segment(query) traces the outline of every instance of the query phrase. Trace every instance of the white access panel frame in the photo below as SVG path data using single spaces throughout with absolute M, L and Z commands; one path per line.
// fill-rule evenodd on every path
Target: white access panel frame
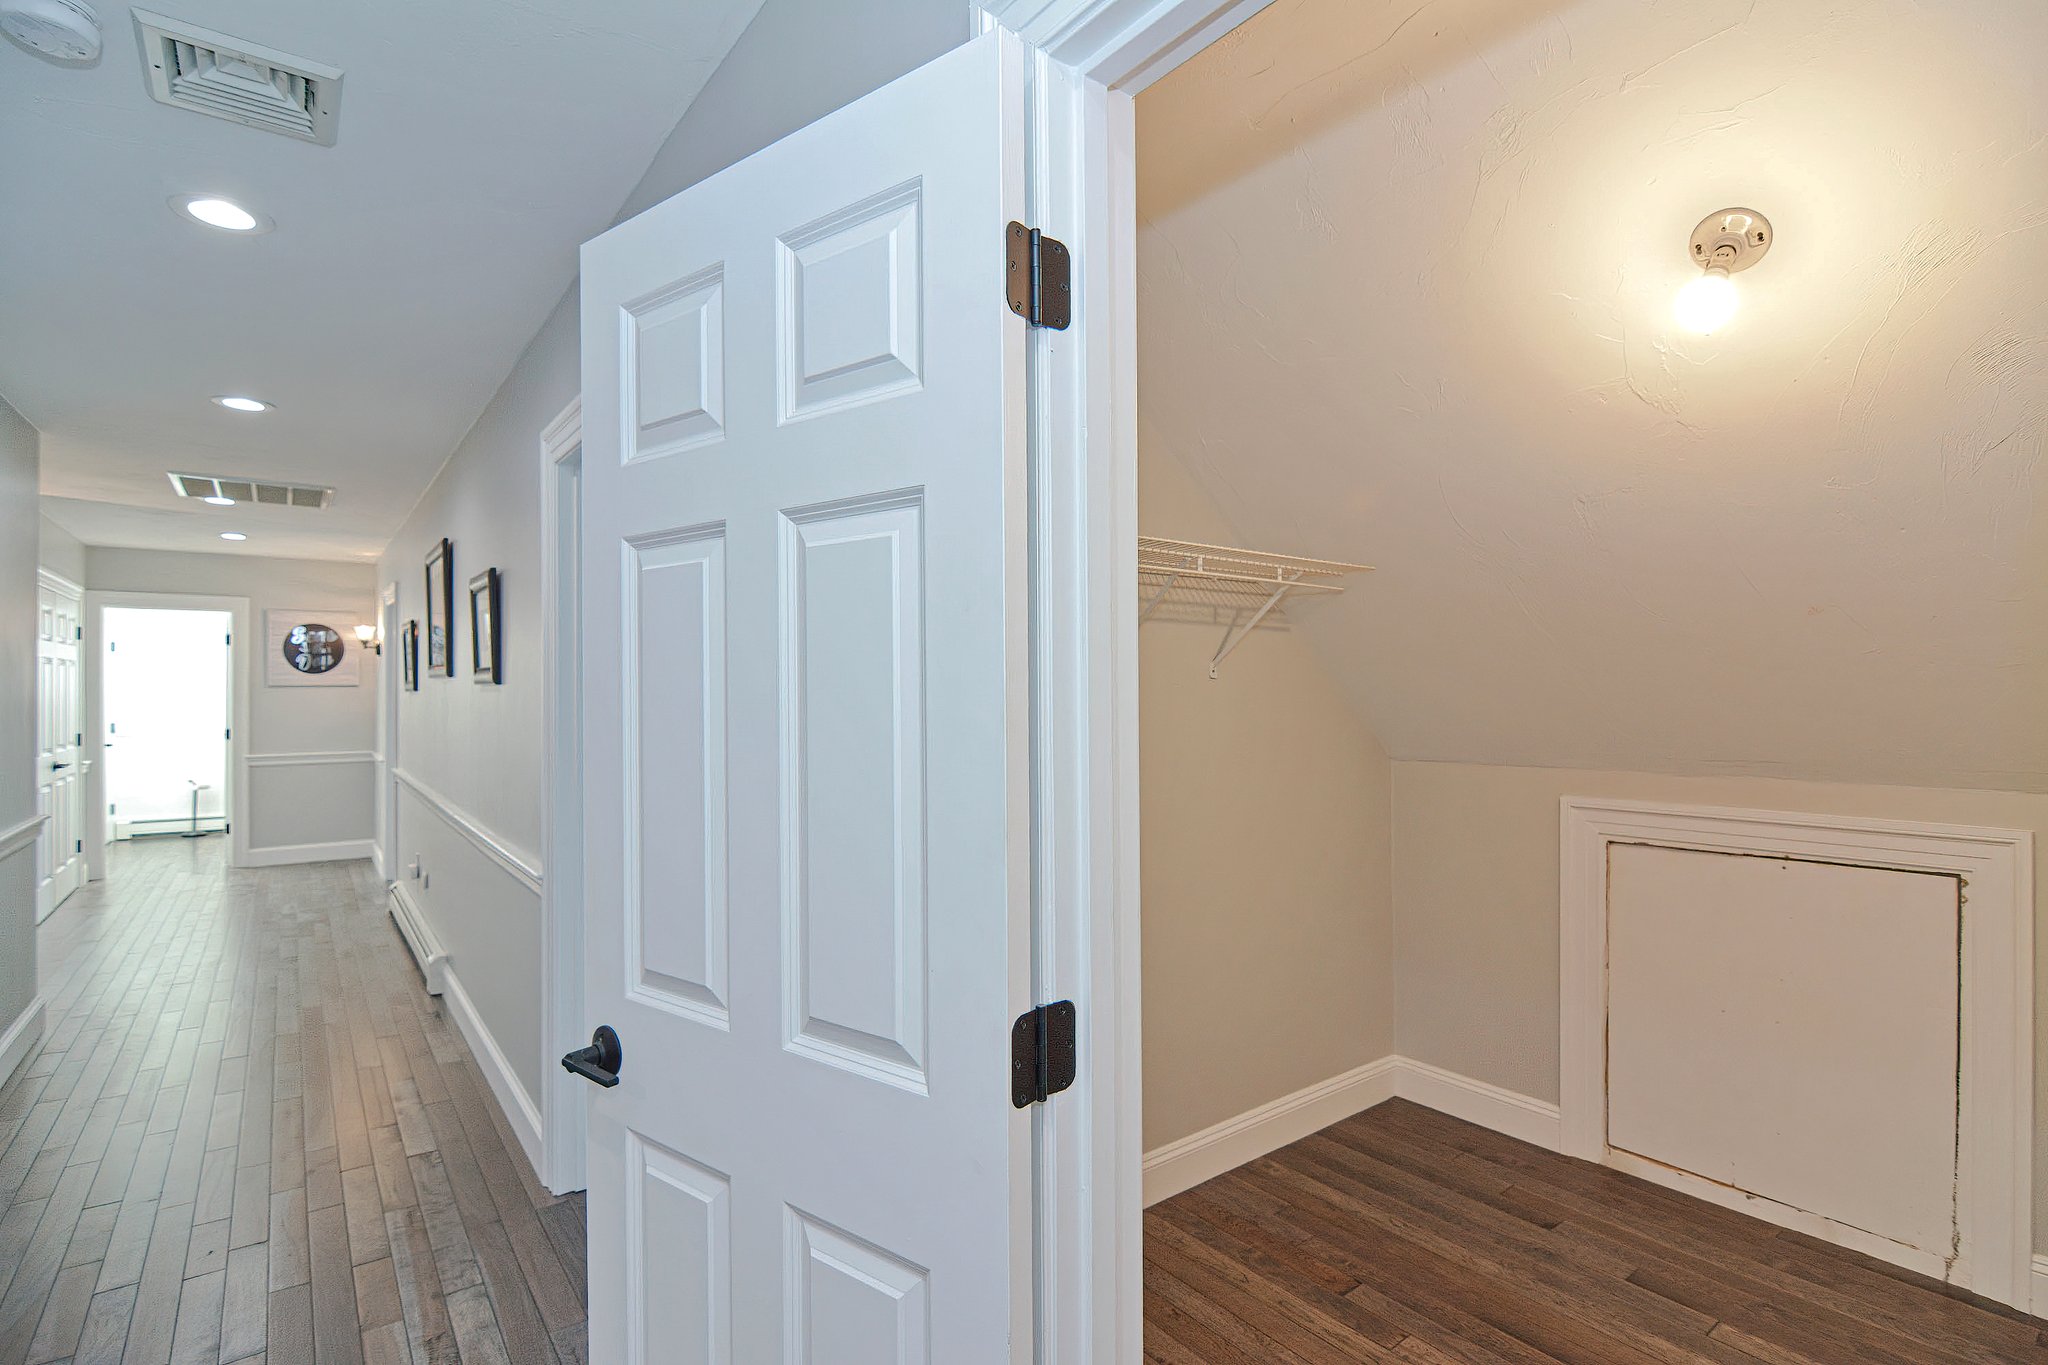
M 1561 1147 L 1565 1154 L 1608 1164 L 1833 1241 L 1846 1242 L 1829 1220 L 1808 1218 L 1620 1152 L 1609 1144 L 1607 1100 L 1608 858 L 1613 844 L 1635 844 L 1950 874 L 1963 879 L 1965 900 L 1961 948 L 1962 1038 L 1959 1108 L 1958 1221 L 1969 1256 L 1949 1276 L 1954 1284 L 2013 1307 L 2031 1307 L 2033 1190 L 2034 840 L 2030 831 L 1795 813 L 1564 797 L 1560 803 L 1561 915 Z M 1880 1243 L 1861 1242 L 1854 1249 L 1894 1260 Z

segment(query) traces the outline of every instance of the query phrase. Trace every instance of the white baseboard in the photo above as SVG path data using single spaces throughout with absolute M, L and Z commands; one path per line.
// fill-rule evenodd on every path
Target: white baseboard
M 243 867 L 262 867 L 360 859 L 372 857 L 373 841 L 357 840 L 282 846 L 254 847 L 247 849 L 242 863 Z
M 2037 1318 L 2048 1318 L 2048 1256 L 2033 1256 L 2031 1267 L 2031 1314 Z
M 1408 1057 L 1390 1058 L 1397 1066 L 1395 1094 L 1404 1099 L 1553 1151 L 1561 1150 L 1560 1107 Z
M 545 1170 L 541 1116 L 536 1102 L 529 1096 L 464 990 L 458 973 L 451 965 L 444 970 L 443 1004 L 465 1038 L 501 1110 L 518 1139 L 534 1172 Z
M 1410 1058 L 1390 1055 L 1274 1101 L 1147 1153 L 1143 1162 L 1144 1201 L 1149 1206 L 1396 1096 L 1554 1151 L 1559 1147 L 1559 1112 L 1556 1106 Z
M 1143 1161 L 1143 1198 L 1147 1207 L 1393 1097 L 1396 1059 L 1388 1056 L 1280 1098 L 1147 1153 Z
M 427 993 L 436 996 L 443 994 L 448 973 L 448 957 L 431 927 L 401 883 L 390 883 L 390 914 L 422 975 Z
M 0 1036 L 0 1084 L 4 1084 L 33 1052 L 43 1036 L 46 1007 L 44 997 L 36 996 L 22 1011 Z

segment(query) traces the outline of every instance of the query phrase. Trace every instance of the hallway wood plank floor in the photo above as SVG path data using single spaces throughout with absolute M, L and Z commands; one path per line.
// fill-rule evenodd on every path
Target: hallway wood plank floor
M 1337 1361 L 1434 1365 L 2048 1365 L 2047 1325 L 1999 1306 L 1953 1294 L 1937 1283 L 1596 1165 L 1578 1162 L 1397 1099 L 1372 1109 L 1153 1207 L 1145 1216 L 1146 1360 L 1157 1365 L 1334 1365 Z
M 586 1344 L 582 1197 L 553 1199 L 537 1183 L 457 1029 L 423 988 L 366 862 L 229 871 L 222 838 L 138 842 L 111 849 L 110 878 L 78 892 L 45 923 L 39 937 L 47 1029 L 39 1051 L 0 1092 L 0 1365 L 152 1365 L 241 1362 L 288 1365 L 583 1365 Z

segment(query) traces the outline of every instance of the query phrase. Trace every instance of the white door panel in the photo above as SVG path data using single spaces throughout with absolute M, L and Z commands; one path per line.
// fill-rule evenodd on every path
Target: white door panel
M 1608 1142 L 1614 1147 L 1941 1258 L 1956 1250 L 1958 1208 L 1959 889 L 1955 876 L 1617 844 L 1610 849 Z
M 45 917 L 83 883 L 83 697 L 79 639 L 83 611 L 79 596 L 48 581 L 39 585 L 37 659 L 37 812 L 46 819 L 37 852 L 37 919 Z
M 1009 1025 L 1030 1003 L 1023 460 L 1023 324 L 1005 305 L 1004 227 L 1022 209 L 1021 48 L 991 33 L 589 243 L 583 259 L 586 978 L 590 1023 L 615 1026 L 624 1044 L 620 1086 L 592 1091 L 589 1164 L 592 1359 L 898 1365 L 1031 1359 L 1030 1120 L 1009 1101 Z

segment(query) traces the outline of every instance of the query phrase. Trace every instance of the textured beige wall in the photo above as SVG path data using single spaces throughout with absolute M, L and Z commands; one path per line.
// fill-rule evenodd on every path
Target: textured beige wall
M 1143 934 L 1144 1144 L 1148 1150 L 1386 1054 L 1393 1042 L 1389 762 L 1299 631 L 1260 632 L 1229 658 L 1214 682 L 1206 674 L 1221 631 L 1209 625 L 1154 619 L 1140 628 Z M 1146 448 L 1140 466 L 1140 526 L 1146 533 L 1232 544 L 1230 527 L 1175 460 Z
M 1565 795 L 1673 802 L 2028 829 L 2037 834 L 2037 983 L 2048 987 L 2048 795 L 1853 785 L 1747 778 L 1690 777 L 1604 771 L 1401 762 L 1393 764 L 1398 1050 L 1402 1053 L 1539 1099 L 1557 1101 L 1559 1080 L 1559 800 Z M 2036 1004 L 2037 1135 L 2048 1109 L 2048 1003 Z M 2048 1248 L 2048 1143 L 2036 1136 L 2036 1249 Z

